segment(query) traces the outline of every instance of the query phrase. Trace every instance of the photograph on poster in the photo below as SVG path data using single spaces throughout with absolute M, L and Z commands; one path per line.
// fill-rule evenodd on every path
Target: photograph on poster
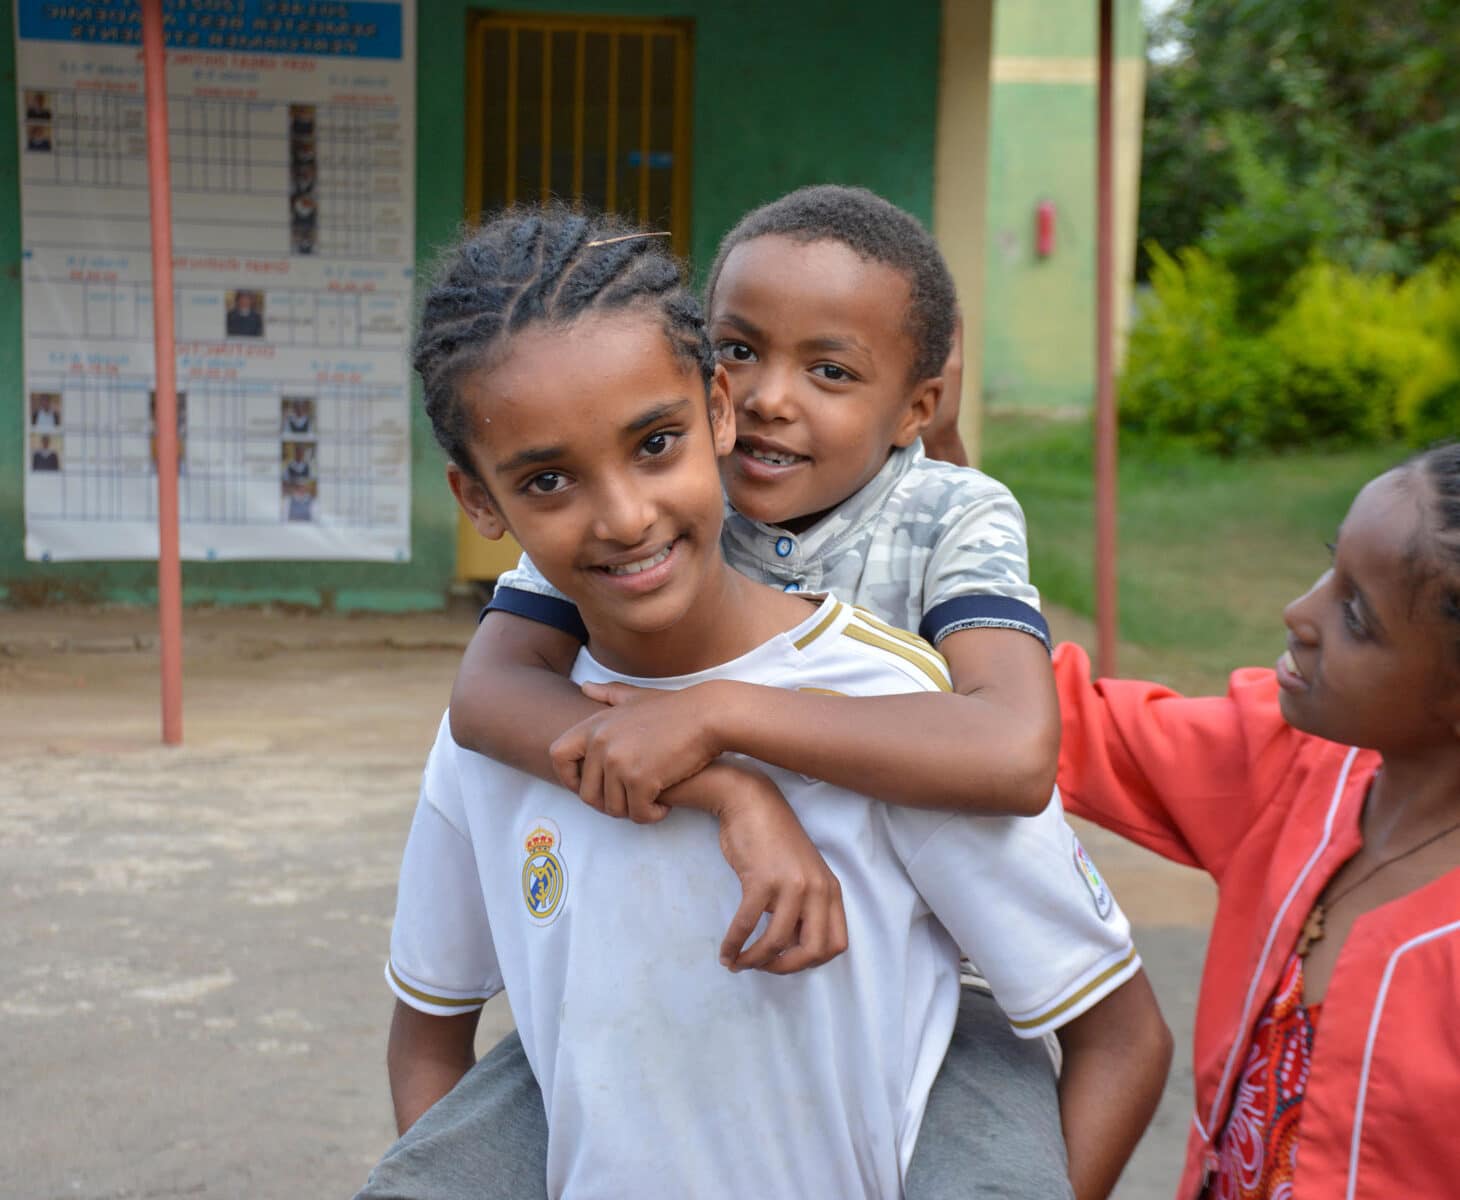
M 291 139 L 312 138 L 315 132 L 316 106 L 311 104 L 292 104 L 289 108 L 290 130 Z
M 39 90 L 28 90 L 25 94 L 25 116 L 28 121 L 49 121 L 52 116 L 47 92 Z
M 28 122 L 26 128 L 26 151 L 47 153 L 51 152 L 52 148 L 51 126 L 49 122 Z
M 281 398 L 281 433 L 294 436 L 310 436 L 315 433 L 314 422 L 315 399 L 311 396 L 300 396 L 286 395 Z
M 61 425 L 61 394 L 57 392 L 31 392 L 29 398 L 30 424 L 32 429 L 38 431 L 58 430 Z
M 317 172 L 315 164 L 311 162 L 300 162 L 291 168 L 291 199 L 306 194 L 314 195 Z
M 225 292 L 226 315 L 225 320 L 225 333 L 227 337 L 264 337 L 264 293 L 247 288 Z
M 281 479 L 286 483 L 308 482 L 315 480 L 315 443 L 308 441 L 286 440 L 281 443 L 282 451 Z
M 62 466 L 60 457 L 63 439 L 49 434 L 31 435 L 31 470 L 35 472 L 59 472 Z
M 314 508 L 318 492 L 318 482 L 314 480 L 294 481 L 282 480 L 281 485 L 281 520 L 288 522 L 308 522 L 314 520 Z

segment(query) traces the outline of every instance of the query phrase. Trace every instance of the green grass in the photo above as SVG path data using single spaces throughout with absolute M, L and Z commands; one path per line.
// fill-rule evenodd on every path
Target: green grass
M 1403 449 L 1391 446 L 1232 460 L 1195 454 L 1182 448 L 1125 437 L 1120 452 L 1118 545 L 1119 615 L 1121 640 L 1155 652 L 1155 660 L 1182 664 L 1176 675 L 1215 687 L 1234 666 L 1272 663 L 1283 646 L 1282 609 L 1326 567 L 1328 542 L 1361 485 L 1405 457 Z M 1090 425 L 1086 422 L 999 416 L 986 421 L 982 467 L 1013 489 L 1028 519 L 1033 580 L 1048 601 L 1093 617 L 1093 481 Z

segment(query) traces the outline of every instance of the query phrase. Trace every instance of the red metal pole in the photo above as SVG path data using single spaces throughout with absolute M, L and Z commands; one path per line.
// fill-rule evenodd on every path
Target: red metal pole
M 1116 515 L 1117 428 L 1114 384 L 1115 232 L 1113 94 L 1114 87 L 1113 0 L 1099 0 L 1099 61 L 1097 111 L 1098 142 L 1097 157 L 1096 350 L 1097 381 L 1095 423 L 1096 591 L 1097 673 L 1108 676 L 1116 674 L 1116 647 L 1118 638 Z
M 155 369 L 155 419 L 159 528 L 158 581 L 161 663 L 162 735 L 164 744 L 176 745 L 182 742 L 182 615 L 179 541 L 178 444 L 175 335 L 166 77 L 162 0 L 142 0 L 152 261 Z

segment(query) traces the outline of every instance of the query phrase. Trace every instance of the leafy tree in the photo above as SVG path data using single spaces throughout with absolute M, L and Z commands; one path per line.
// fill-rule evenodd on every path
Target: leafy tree
M 1455 0 L 1181 0 L 1152 31 L 1151 43 L 1174 48 L 1174 53 L 1150 65 L 1140 219 L 1141 237 L 1172 249 L 1199 243 L 1240 270 L 1258 267 L 1266 282 L 1250 286 L 1271 298 L 1273 279 L 1287 279 L 1315 249 L 1356 269 L 1381 269 L 1407 274 L 1460 240 L 1460 178 L 1460 4 Z

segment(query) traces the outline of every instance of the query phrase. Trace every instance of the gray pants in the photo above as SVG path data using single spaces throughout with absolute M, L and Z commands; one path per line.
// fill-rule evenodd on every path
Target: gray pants
M 1042 1042 L 1017 1039 L 989 995 L 966 987 L 949 1049 L 933 1086 L 906 1180 L 906 1200 L 1067 1200 L 1071 1195 L 1052 1064 Z M 516 1033 L 506 1037 L 388 1151 L 355 1200 L 546 1200 L 545 1175 L 547 1128 L 541 1096 Z

